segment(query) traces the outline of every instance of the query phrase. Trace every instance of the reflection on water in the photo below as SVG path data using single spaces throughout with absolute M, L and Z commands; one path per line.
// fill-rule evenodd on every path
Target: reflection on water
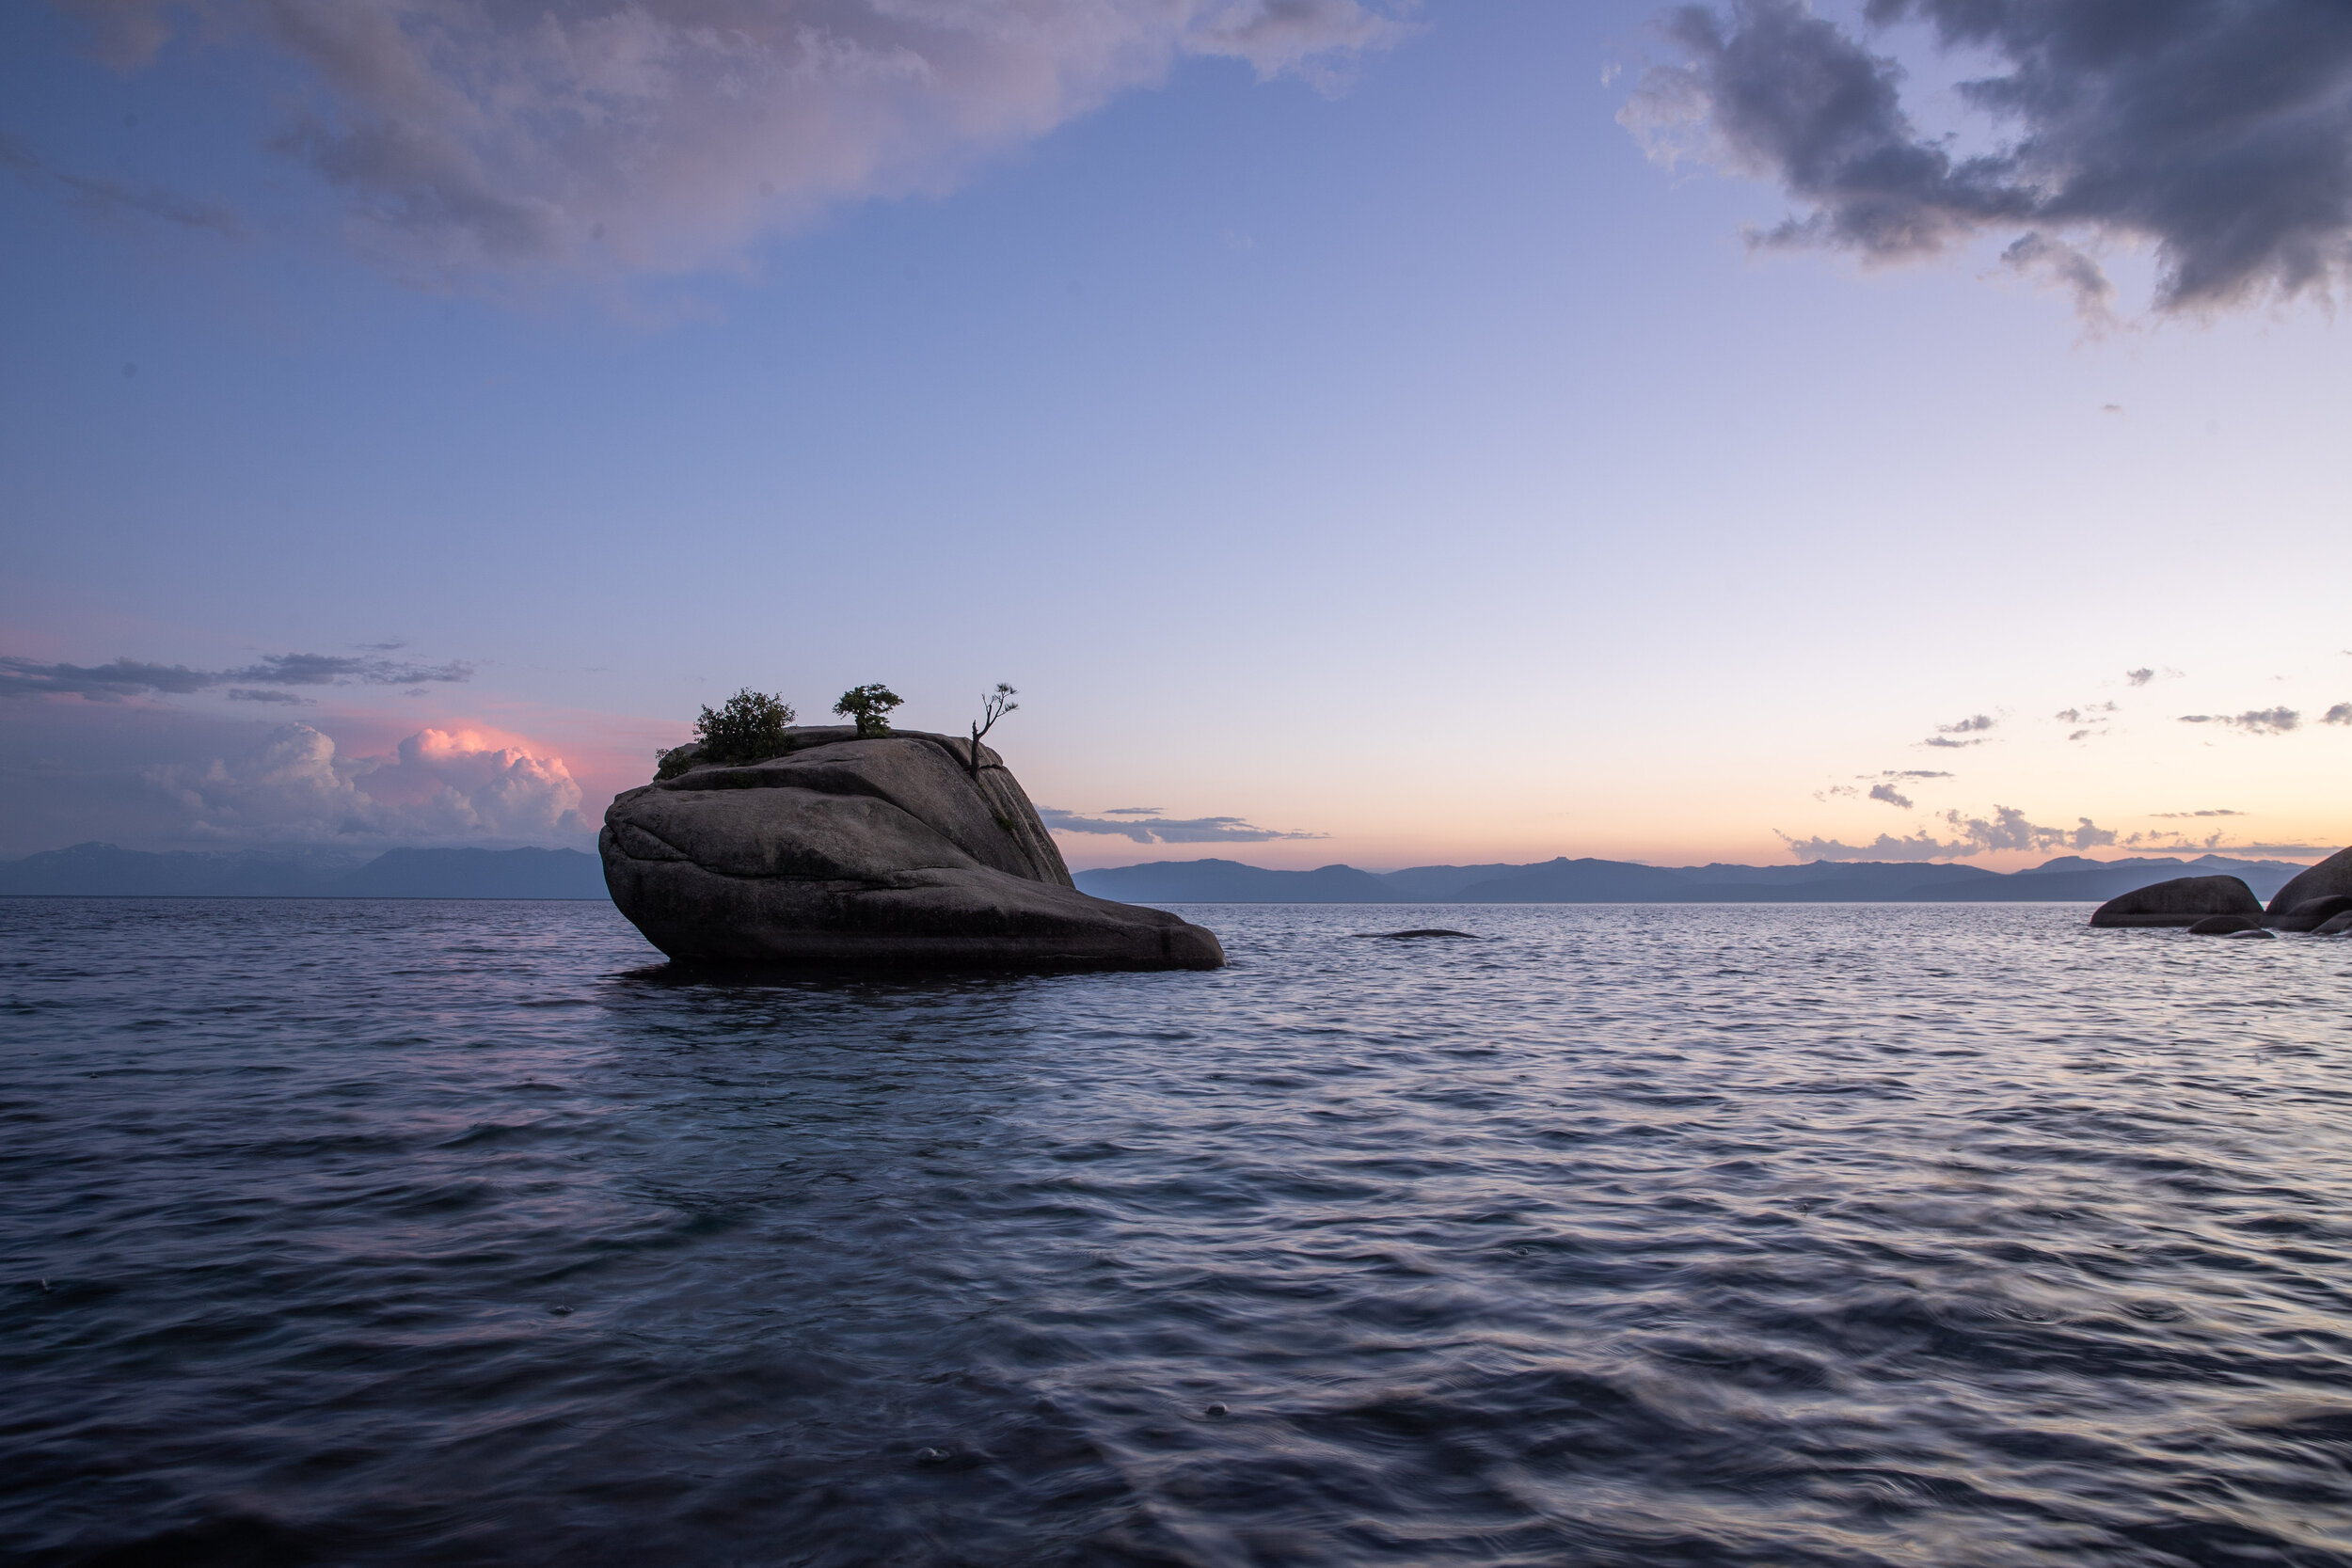
M 1216 973 L 723 987 L 675 978 L 609 908 L 573 905 L 3 900 L 0 937 L 0 1557 L 63 1563 L 2167 1563 L 2352 1561 L 2352 1180 L 2345 1163 L 2352 944 L 2089 931 L 2062 906 L 1199 910 L 1237 960 Z M 1467 927 L 1480 942 L 1367 942 L 1352 931 Z

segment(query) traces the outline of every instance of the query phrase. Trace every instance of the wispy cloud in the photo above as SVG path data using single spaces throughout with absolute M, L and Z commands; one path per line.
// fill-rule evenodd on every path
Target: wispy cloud
M 244 232 L 235 214 L 222 204 L 192 198 L 157 184 L 130 182 L 90 173 L 59 168 L 24 143 L 0 132 L 0 166 L 32 186 L 53 185 L 90 211 L 148 217 L 185 229 L 208 230 L 230 239 Z
M 2057 721 L 2076 726 L 2066 737 L 2072 742 L 2078 742 L 2089 737 L 2110 733 L 2104 720 L 2119 711 L 2118 704 L 2107 702 L 2060 710 L 2053 716 Z
M 1915 801 L 1900 793 L 1891 784 L 1882 783 L 1872 786 L 1867 793 L 1868 799 L 1907 810 L 1913 808 Z
M 2287 0 L 2125 5 L 2082 0 L 2020 5 L 1970 0 L 1869 0 L 1863 12 L 1869 25 L 1920 23 L 1941 46 L 1992 64 L 1959 91 L 2003 141 L 1974 156 L 1916 127 L 1904 104 L 1902 66 L 1799 0 L 1733 0 L 1726 12 L 1683 5 L 1661 22 L 1682 62 L 1648 71 L 1619 119 L 1661 160 L 1690 157 L 1780 184 L 1803 210 L 1751 239 L 1761 247 L 1821 246 L 1887 262 L 1947 253 L 1987 235 L 2009 235 L 2009 265 L 2070 289 L 2087 318 L 2102 318 L 2113 291 L 2090 251 L 2103 243 L 2153 244 L 2160 265 L 2155 306 L 2169 311 L 2326 292 L 2352 254 L 2352 22 L 2340 5 Z
M 103 702 L 138 695 L 181 695 L 226 688 L 233 700 L 282 704 L 302 700 L 269 688 L 366 685 L 417 687 L 439 683 L 463 683 L 472 678 L 474 667 L 460 660 L 433 664 L 369 657 L 294 653 L 263 657 L 258 663 L 238 669 L 208 671 L 120 658 L 98 667 L 40 661 L 0 656 L 0 698 L 70 694 Z
M 1146 808 L 1120 808 L 1102 816 L 1089 817 L 1057 808 L 1039 807 L 1039 814 L 1048 830 L 1058 833 L 1120 835 L 1139 844 L 1165 843 L 1261 842 L 1324 838 L 1327 833 L 1277 831 L 1256 827 L 1238 817 L 1219 816 L 1191 819 L 1172 819 L 1153 815 L 1140 815 Z
M 2225 809 L 2207 809 L 2188 812 L 2177 812 L 2150 814 L 2153 819 L 2172 819 L 2234 817 L 2249 815 L 2240 811 Z
M 127 68 L 170 49 L 176 12 L 199 12 L 207 43 L 265 49 L 307 77 L 308 91 L 275 144 L 342 193 L 365 245 L 398 267 L 455 276 L 555 271 L 675 272 L 739 263 L 752 243 L 838 201 L 937 191 L 957 183 L 977 158 L 1037 137 L 1125 91 L 1156 83 L 1185 57 L 1218 56 L 1332 89 L 1350 60 L 1402 37 L 1404 0 L 822 0 L 713 7 L 705 0 L 553 0 L 519 7 L 490 0 L 271 0 L 267 5 L 177 5 L 168 0 L 56 0 L 96 28 L 100 49 Z
M 2261 710 L 2250 710 L 2235 715 L 2195 714 L 2180 716 L 2178 722 L 2195 724 L 2214 724 L 2259 735 L 2278 735 L 2294 731 L 2300 726 L 2300 715 L 2295 709 L 2280 706 Z

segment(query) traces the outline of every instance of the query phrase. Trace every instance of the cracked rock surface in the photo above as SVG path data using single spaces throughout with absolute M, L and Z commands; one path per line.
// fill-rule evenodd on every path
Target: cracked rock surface
M 657 947 L 680 963 L 792 967 L 1208 969 L 1225 962 L 1216 936 L 1171 914 L 1079 893 L 1030 801 L 994 751 L 980 745 L 977 779 L 968 768 L 968 740 L 914 731 L 861 740 L 850 726 L 807 726 L 786 732 L 794 748 L 786 755 L 739 766 L 703 763 L 690 752 L 676 776 L 620 794 L 608 810 L 599 846 L 608 886 L 618 908 Z

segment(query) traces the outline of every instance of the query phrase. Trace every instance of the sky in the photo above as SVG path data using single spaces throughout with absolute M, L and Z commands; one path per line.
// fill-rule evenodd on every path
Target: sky
M 142 848 L 591 844 L 604 805 L 738 688 L 777 692 L 815 723 L 850 685 L 888 682 L 904 726 L 961 732 L 998 680 L 1022 703 L 993 735 L 1076 867 L 1215 855 L 1270 865 L 1943 859 L 2009 870 L 2063 854 L 2235 853 L 2313 859 L 2352 840 L 2346 336 L 2335 311 L 2352 257 L 2352 14 L 2336 0 L 1869 0 L 1867 5 L 1559 0 L 58 0 L 0 13 L 0 856 L 99 840 Z

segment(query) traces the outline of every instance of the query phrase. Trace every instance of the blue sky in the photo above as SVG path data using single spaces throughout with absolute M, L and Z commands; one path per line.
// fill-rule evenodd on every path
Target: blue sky
M 1706 58 L 1650 5 L 986 2 L 945 10 L 1029 25 L 906 43 L 851 0 L 738 9 L 829 25 L 871 57 L 833 76 L 691 77 L 683 43 L 628 55 L 641 141 L 581 140 L 577 81 L 537 76 L 531 39 L 410 80 L 300 32 L 303 6 L 141 8 L 163 32 L 102 35 L 39 5 L 0 16 L 0 592 L 10 667 L 0 854 L 96 838 L 151 847 L 288 842 L 574 843 L 705 704 L 751 684 L 818 718 L 845 686 L 886 679 L 915 726 L 959 729 L 994 680 L 1024 693 L 997 737 L 1037 800 L 1083 825 L 1143 804 L 1182 829 L 1064 833 L 1073 864 L 1217 853 L 1284 865 L 1616 856 L 1667 863 L 1870 852 L 2003 863 L 2183 844 L 2330 849 L 2352 835 L 2335 782 L 2351 758 L 2352 632 L 2344 628 L 2343 339 L 2322 295 L 2341 277 L 2342 235 L 2312 219 L 2317 272 L 2169 303 L 2164 258 L 2231 214 L 2029 213 L 1959 181 L 1903 194 L 1911 251 L 1828 236 L 1760 250 L 1742 238 L 1790 214 L 1879 212 L 1731 105 L 1738 59 L 1704 82 L 1717 108 L 1664 163 L 1656 111 Z M 1952 87 L 1998 49 L 1823 7 L 1818 21 L 1902 64 L 1923 139 L 1946 123 L 1996 145 Z M 2087 308 L 2057 261 L 2002 261 L 2027 230 L 2096 257 L 2114 290 Z M 119 659 L 203 673 L 172 689 L 73 676 Z M 1725 16 L 1736 44 L 1797 12 L 1766 4 Z M 569 7 L 575 59 L 619 11 Z M 413 39 L 418 10 L 384 0 L 354 8 Z

